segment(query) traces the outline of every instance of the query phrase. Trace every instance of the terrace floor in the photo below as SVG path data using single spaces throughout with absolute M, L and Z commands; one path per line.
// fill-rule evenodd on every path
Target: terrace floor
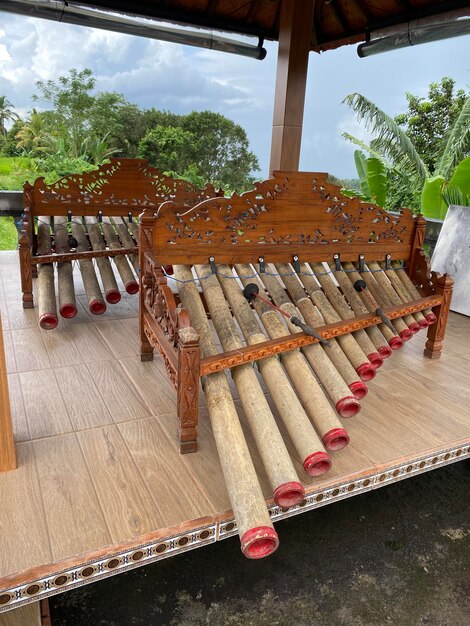
M 175 394 L 158 354 L 152 363 L 140 363 L 137 327 L 137 297 L 123 294 L 123 300 L 99 317 L 91 317 L 82 305 L 75 319 L 61 322 L 55 331 L 43 331 L 37 324 L 37 309 L 22 310 L 17 252 L 1 252 L 0 257 L 0 297 L 11 403 L 19 464 L 18 470 L 0 474 L 0 612 L 228 537 L 237 533 L 217 456 L 203 399 L 200 406 L 199 453 L 180 456 L 175 441 L 176 419 Z M 451 313 L 442 359 L 433 362 L 422 356 L 425 334 L 420 333 L 387 360 L 372 383 L 359 416 L 346 421 L 352 444 L 333 455 L 333 468 L 324 478 L 303 479 L 308 496 L 295 508 L 283 511 L 273 504 L 267 480 L 248 431 L 247 437 L 258 474 L 274 521 L 385 485 L 470 456 L 470 318 Z M 83 304 L 83 291 L 77 274 L 77 297 Z M 300 463 L 291 452 L 301 477 Z

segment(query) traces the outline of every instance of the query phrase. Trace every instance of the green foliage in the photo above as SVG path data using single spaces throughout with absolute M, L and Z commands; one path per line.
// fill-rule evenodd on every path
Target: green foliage
M 11 250 L 16 249 L 18 241 L 17 231 L 15 226 L 13 217 L 0 217 L 0 250 Z
M 364 97 L 356 93 L 348 95 L 344 100 L 352 107 L 366 126 L 375 135 L 369 146 L 348 134 L 342 136 L 360 146 L 385 165 L 387 172 L 387 198 L 384 207 L 391 209 L 405 206 L 431 217 L 441 217 L 445 216 L 447 195 L 442 193 L 449 187 L 448 179 L 470 151 L 470 97 L 462 90 L 453 95 L 454 81 L 446 77 L 439 83 L 431 83 L 428 100 L 407 94 L 409 111 L 393 119 Z M 462 176 L 467 177 L 467 170 L 463 167 Z M 466 189 L 466 178 L 462 185 Z
M 90 93 L 96 84 L 91 69 L 85 69 L 80 72 L 75 69 L 71 69 L 68 76 L 59 77 L 58 84 L 51 80 L 47 81 L 37 81 L 36 86 L 40 93 L 33 96 L 33 100 L 46 102 L 52 109 L 51 120 L 59 134 L 66 139 L 67 143 L 70 147 L 72 157 L 76 158 L 80 156 L 80 147 L 87 136 L 90 114 L 94 101 L 93 97 Z
M 157 125 L 156 127 L 148 131 L 145 136 L 139 144 L 137 155 L 148 160 L 152 164 L 162 171 L 185 171 L 195 159 L 195 152 L 196 138 L 191 132 L 186 131 L 179 127 Z
M 251 172 L 259 169 L 257 157 L 249 150 L 249 143 L 245 132 L 241 127 L 222 115 L 208 111 L 180 115 L 155 109 L 143 110 L 128 101 L 120 94 L 113 92 L 94 93 L 96 81 L 90 69 L 78 70 L 73 69 L 56 81 L 37 81 L 37 93 L 33 97 L 33 101 L 45 103 L 49 109 L 44 111 L 32 110 L 26 120 L 15 122 L 14 127 L 5 136 L 0 132 L 0 154 L 11 156 L 18 154 L 31 157 L 35 162 L 30 172 L 48 172 L 54 177 L 91 169 L 115 153 L 126 157 L 143 157 L 160 169 L 202 185 L 209 181 L 227 189 L 241 191 L 252 184 Z M 0 103 L 8 111 L 11 105 L 4 96 Z
M 8 100 L 6 96 L 0 96 L 0 132 L 5 138 L 7 134 L 6 124 L 5 123 L 10 120 L 17 120 L 18 116 L 16 112 L 14 112 L 12 103 Z
M 444 177 L 437 175 L 426 179 L 423 186 L 421 197 L 421 206 L 426 210 L 422 212 L 428 217 L 434 219 L 443 219 L 445 214 L 446 205 L 441 195 L 441 191 L 445 181 Z
M 137 155 L 147 159 L 154 165 L 166 172 L 173 172 L 183 176 L 190 175 L 206 182 L 210 181 L 216 186 L 221 186 L 227 189 L 241 191 L 252 184 L 251 171 L 260 169 L 256 155 L 249 151 L 249 143 L 245 132 L 241 127 L 222 115 L 208 111 L 191 113 L 185 116 L 151 110 L 146 118 L 161 122 L 150 129 L 139 144 Z
M 459 90 L 454 93 L 455 81 L 448 77 L 443 77 L 440 83 L 434 82 L 429 85 L 427 97 L 419 97 L 410 93 L 406 94 L 408 108 L 406 112 L 395 117 L 396 122 L 403 127 L 430 172 L 436 172 L 438 162 L 445 148 L 449 130 L 454 124 L 466 100 L 465 90 Z

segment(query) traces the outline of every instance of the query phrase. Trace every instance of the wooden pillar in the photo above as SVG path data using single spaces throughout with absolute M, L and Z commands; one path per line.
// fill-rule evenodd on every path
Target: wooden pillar
M 308 65 L 308 58 L 312 33 L 314 0 L 282 0 L 280 16 L 279 44 L 274 109 L 270 165 L 270 172 L 277 170 L 298 170 L 299 164 L 304 105 Z
M 0 318 L 0 472 L 12 470 L 17 467 L 16 453 L 12 429 L 12 423 L 8 388 L 5 355 L 1 317 Z

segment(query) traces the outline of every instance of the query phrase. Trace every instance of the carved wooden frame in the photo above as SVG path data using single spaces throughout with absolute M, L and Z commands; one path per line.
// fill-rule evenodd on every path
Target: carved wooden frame
M 452 279 L 430 274 L 429 262 L 423 251 L 425 221 L 421 216 L 415 217 L 406 209 L 398 216 L 390 214 L 380 207 L 342 196 L 340 188 L 329 183 L 324 173 L 274 172 L 274 178 L 255 185 L 253 191 L 227 198 L 217 197 L 206 199 L 189 209 L 173 201 L 162 203 L 157 212 L 145 210 L 140 219 L 140 246 L 141 286 L 139 323 L 141 336 L 141 359 L 152 359 L 153 348 L 157 348 L 162 356 L 170 378 L 177 389 L 178 398 L 179 438 L 181 452 L 191 452 L 197 450 L 196 433 L 198 407 L 199 379 L 206 375 L 317 342 L 316 338 L 300 333 L 201 359 L 195 332 L 187 344 L 189 321 L 183 309 L 178 308 L 161 268 L 174 263 L 192 264 L 257 262 L 261 256 L 266 262 L 331 261 L 336 253 L 343 260 L 357 261 L 359 253 L 373 260 L 401 259 L 406 262 L 408 272 L 425 297 L 400 306 L 386 308 L 385 313 L 392 319 L 432 307 L 439 321 L 429 329 L 425 353 L 430 359 L 440 356 L 450 302 Z M 370 314 L 316 328 L 323 338 L 334 337 L 380 323 L 380 318 Z M 304 232 L 306 221 L 315 224 L 315 237 Z M 248 231 L 250 240 L 238 241 Z
M 109 163 L 100 166 L 97 170 L 81 174 L 68 175 L 51 184 L 46 184 L 43 177 L 38 178 L 33 185 L 26 183 L 23 190 L 24 213 L 19 241 L 19 253 L 23 308 L 34 308 L 32 279 L 37 276 L 37 264 L 59 262 L 136 253 L 136 248 L 129 249 L 77 252 L 63 254 L 37 255 L 36 250 L 35 220 L 40 216 L 106 216 L 110 217 L 117 216 L 137 218 L 140 212 L 145 208 L 156 211 L 164 200 L 174 200 L 183 205 L 193 204 L 218 194 L 212 185 L 207 185 L 203 190 L 198 188 L 188 181 L 164 175 L 143 159 L 110 158 Z

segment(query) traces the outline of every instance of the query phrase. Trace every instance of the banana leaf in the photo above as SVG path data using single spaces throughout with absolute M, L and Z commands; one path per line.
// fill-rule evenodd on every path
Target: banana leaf
M 443 176 L 432 176 L 434 177 L 427 178 L 424 183 L 421 196 L 421 210 L 424 216 L 433 219 L 444 219 L 447 209 L 446 203 L 444 201 L 441 194 L 445 179 Z
M 366 158 L 364 154 L 359 150 L 354 150 L 354 158 L 357 171 L 360 182 L 361 191 L 364 196 L 370 197 L 370 192 L 369 187 L 367 181 L 367 171 Z
M 366 160 L 367 183 L 374 202 L 381 206 L 385 204 L 387 192 L 387 172 L 385 166 L 378 158 L 371 157 Z
M 449 182 L 449 187 L 457 188 L 460 189 L 463 198 L 470 196 L 470 155 L 461 161 L 458 165 L 454 172 L 454 173 Z

